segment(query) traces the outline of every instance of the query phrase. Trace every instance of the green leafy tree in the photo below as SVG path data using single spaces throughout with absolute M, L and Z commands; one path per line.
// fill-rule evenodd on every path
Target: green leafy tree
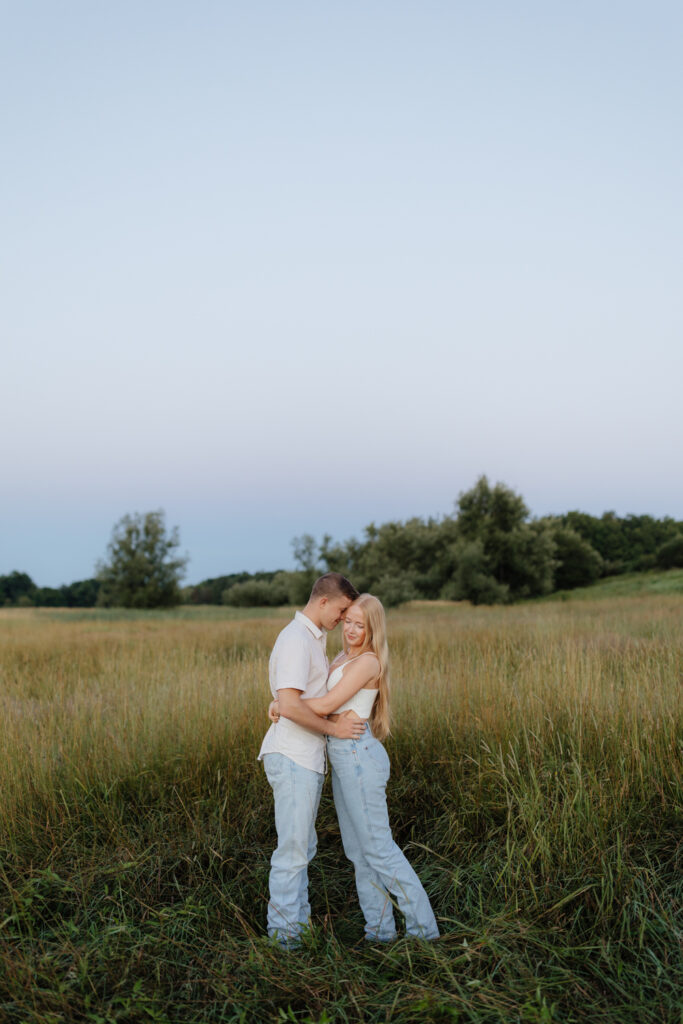
M 34 601 L 35 606 L 56 607 L 92 607 L 96 606 L 100 585 L 96 579 L 87 579 L 89 580 L 78 581 L 56 588 L 37 588 Z
M 467 541 L 463 540 L 455 545 L 455 557 L 457 566 L 453 579 L 442 588 L 442 597 L 452 600 L 468 600 L 474 604 L 491 604 L 506 603 L 510 598 L 509 586 L 498 582 L 490 571 L 490 566 L 481 539 Z
M 325 571 L 340 572 L 353 582 L 357 589 L 361 592 L 371 590 L 370 578 L 365 575 L 365 568 L 363 562 L 364 553 L 368 545 L 367 534 L 374 528 L 371 524 L 366 530 L 366 542 L 353 538 L 343 542 L 333 543 L 331 537 L 326 534 L 323 538 L 320 548 L 320 556 L 325 567 Z
M 141 514 L 125 515 L 114 527 L 108 549 L 108 561 L 99 563 L 97 569 L 100 586 L 98 604 L 107 607 L 113 606 L 142 609 L 174 607 L 181 602 L 180 583 L 188 558 L 174 556 L 180 544 L 177 526 L 167 535 L 162 510 Z
M 250 573 L 243 572 L 207 579 L 193 586 L 185 586 L 182 591 L 183 604 L 209 604 L 218 605 L 222 603 L 232 603 L 224 599 L 225 594 L 230 592 L 234 585 L 253 582 L 271 582 L 280 575 L 280 570 L 275 571 Z
M 320 554 L 329 571 L 342 571 L 361 590 L 371 591 L 387 604 L 395 604 L 418 597 L 434 598 L 439 596 L 442 588 L 452 575 L 454 568 L 451 546 L 456 537 L 455 521 L 449 517 L 441 520 L 414 517 L 404 522 L 394 520 L 378 526 L 372 523 L 365 529 L 363 542 L 353 539 L 341 544 L 332 545 L 330 537 L 323 538 Z
M 38 607 L 66 607 L 66 603 L 63 587 L 57 588 L 46 588 L 37 588 L 33 603 Z
M 670 517 L 656 519 L 648 515 L 630 515 L 619 518 L 614 511 L 605 512 L 600 518 L 576 510 L 572 510 L 559 517 L 562 524 L 575 531 L 595 549 L 604 561 L 602 575 L 611 575 L 653 567 L 658 549 L 683 531 L 683 524 Z
M 86 579 L 88 580 L 76 581 L 62 588 L 65 595 L 65 600 L 67 607 L 93 607 L 96 605 L 100 587 L 99 582 L 95 579 Z
M 554 579 L 555 589 L 566 590 L 588 585 L 596 581 L 602 573 L 604 564 L 603 559 L 590 543 L 573 530 L 551 522 L 552 535 L 555 545 L 556 566 Z
M 308 600 L 312 586 L 316 579 L 322 572 L 319 566 L 317 554 L 317 546 L 315 538 L 309 534 L 304 534 L 294 537 L 291 542 L 295 561 L 299 570 L 284 574 L 286 578 L 290 604 L 305 604 Z
M 37 590 L 36 585 L 29 575 L 15 570 L 8 575 L 0 576 L 0 604 L 10 605 L 18 604 L 21 599 L 21 606 L 28 606 L 32 604 Z
M 501 482 L 491 486 L 483 475 L 469 491 L 461 493 L 457 503 L 457 526 L 458 540 L 454 548 L 455 573 L 450 583 L 442 589 L 443 595 L 480 603 L 494 603 L 548 593 L 552 591 L 555 547 L 550 527 L 541 521 L 529 522 L 529 511 L 522 498 Z
M 382 576 L 373 586 L 373 592 L 382 602 L 385 607 L 395 607 L 408 601 L 418 598 L 420 594 L 417 588 L 415 575 L 408 571 Z
M 656 564 L 662 568 L 667 569 L 677 567 L 683 567 L 683 534 L 678 534 L 658 548 L 656 555 Z

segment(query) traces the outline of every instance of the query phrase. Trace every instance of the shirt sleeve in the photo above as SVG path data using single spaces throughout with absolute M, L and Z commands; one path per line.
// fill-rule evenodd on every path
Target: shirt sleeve
M 310 669 L 310 653 L 301 637 L 292 636 L 282 638 L 275 660 L 273 682 L 273 689 L 292 688 L 304 691 L 308 684 Z

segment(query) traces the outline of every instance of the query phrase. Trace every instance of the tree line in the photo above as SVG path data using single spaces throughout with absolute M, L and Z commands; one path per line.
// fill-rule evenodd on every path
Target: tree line
M 94 578 L 75 582 L 55 588 L 38 586 L 29 575 L 23 572 L 14 571 L 6 575 L 0 575 L 0 606 L 38 607 L 92 607 L 96 604 L 99 591 L 99 582 Z
M 388 607 L 416 598 L 462 600 L 488 604 L 503 603 L 588 585 L 602 576 L 634 571 L 683 566 L 683 523 L 668 517 L 659 520 L 647 515 L 619 517 L 612 511 L 597 517 L 576 511 L 533 519 L 522 497 L 500 482 L 492 486 L 484 475 L 473 487 L 459 496 L 452 515 L 441 518 L 417 518 L 366 526 L 363 536 L 340 543 L 325 535 L 320 543 L 307 533 L 293 541 L 298 570 L 240 580 L 223 577 L 211 581 L 213 601 L 233 605 L 298 604 L 305 600 L 310 582 L 322 571 L 340 571 L 352 579 L 357 588 L 375 593 Z M 185 601 L 204 604 L 208 595 L 201 585 L 185 589 Z
M 522 497 L 502 483 L 491 484 L 483 475 L 470 490 L 461 493 L 451 515 L 438 518 L 417 518 L 366 526 L 362 537 L 336 543 L 328 534 L 319 542 L 308 533 L 292 540 L 297 570 L 231 574 L 208 579 L 196 585 L 180 588 L 187 560 L 176 553 L 180 543 L 177 527 L 167 533 L 162 511 L 125 516 L 114 526 L 105 561 L 98 563 L 96 577 L 57 588 L 39 588 L 27 574 L 16 571 L 0 578 L 0 605 L 59 607 L 172 607 L 178 604 L 221 604 L 246 607 L 305 603 L 313 580 L 324 571 L 340 571 L 349 577 L 360 590 L 371 591 L 390 607 L 415 598 L 468 600 L 476 604 L 504 603 L 587 585 L 604 576 L 647 569 L 683 567 L 683 521 L 645 515 L 620 517 L 611 511 L 597 517 L 578 511 L 533 519 Z

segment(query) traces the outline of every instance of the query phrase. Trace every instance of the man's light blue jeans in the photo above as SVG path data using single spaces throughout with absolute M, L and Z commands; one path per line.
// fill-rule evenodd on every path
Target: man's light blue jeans
M 309 921 L 311 910 L 308 895 L 308 865 L 316 853 L 317 843 L 315 824 L 324 778 L 324 774 L 302 767 L 281 753 L 270 753 L 262 756 L 266 775 L 273 791 L 278 844 L 272 856 L 269 883 L 270 898 L 267 919 L 268 935 L 285 947 L 292 948 L 298 944 L 302 929 Z
M 386 799 L 386 787 L 390 773 L 389 758 L 383 746 L 372 734 L 368 725 L 360 740 L 344 740 L 328 737 L 327 748 L 332 770 L 333 793 L 345 852 L 354 865 L 357 890 L 365 921 L 365 936 L 370 941 L 390 941 L 397 936 L 392 906 L 392 895 L 405 917 L 407 934 L 426 939 L 438 938 L 439 931 L 428 897 L 417 875 L 393 839 L 389 822 Z

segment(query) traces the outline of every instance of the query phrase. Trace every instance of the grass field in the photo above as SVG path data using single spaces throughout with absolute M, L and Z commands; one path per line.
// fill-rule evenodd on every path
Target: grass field
M 431 945 L 402 939 L 387 948 L 365 948 L 350 867 L 343 857 L 328 782 L 318 818 L 320 848 L 310 873 L 314 922 L 306 947 L 296 954 L 276 952 L 263 937 L 268 864 L 274 841 L 270 790 L 255 759 L 266 725 L 267 654 L 291 610 L 251 613 L 213 607 L 165 614 L 0 610 L 0 657 L 4 755 L 0 763 L 0 1021 L 42 1024 L 61 1022 L 207 1024 L 211 1022 L 598 1022 L 652 1024 L 683 1021 L 682 929 L 683 596 L 674 592 L 537 603 L 494 609 L 444 604 L 409 606 L 388 616 L 394 673 L 394 731 L 386 745 L 393 764 L 388 798 L 395 832 L 431 896 L 444 937 Z

